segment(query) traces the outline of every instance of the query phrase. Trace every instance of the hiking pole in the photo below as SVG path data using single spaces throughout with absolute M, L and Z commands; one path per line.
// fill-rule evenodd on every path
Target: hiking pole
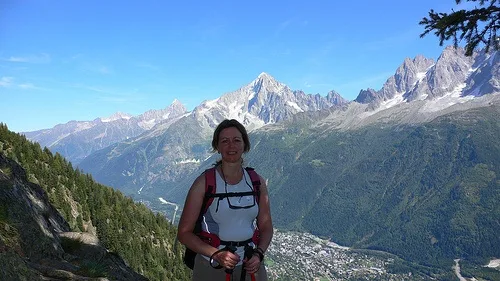
M 250 260 L 253 255 L 253 248 L 246 245 L 244 254 L 247 261 Z M 242 268 L 241 272 L 240 281 L 245 281 L 246 279 L 246 272 L 245 265 L 243 265 Z M 255 275 L 254 273 L 250 273 L 251 281 L 255 281 Z
M 226 268 L 225 270 L 226 274 L 226 281 L 231 281 L 231 279 L 234 268 L 228 269 L 230 268 Z M 236 247 L 231 245 L 226 247 L 229 252 L 234 253 L 236 252 Z

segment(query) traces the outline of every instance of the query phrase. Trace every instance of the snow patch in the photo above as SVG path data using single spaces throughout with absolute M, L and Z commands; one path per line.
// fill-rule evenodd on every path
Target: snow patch
M 176 165 L 181 164 L 193 163 L 198 164 L 200 163 L 200 160 L 194 159 L 195 158 L 191 159 L 187 159 L 179 161 L 176 161 L 175 163 Z
M 96 139 L 102 138 L 106 136 L 106 131 L 103 132 L 98 135 L 94 137 L 94 141 Z
M 129 114 L 124 113 L 120 112 L 118 112 L 106 118 L 100 118 L 101 122 L 106 123 L 114 121 L 121 119 L 123 119 L 127 120 L 133 117 Z
M 247 130 L 247 132 L 250 132 L 263 126 L 267 124 L 262 120 L 256 116 L 250 113 L 245 113 L 242 118 L 242 119 Z M 269 122 L 272 123 L 272 120 Z
M 208 108 L 210 108 L 214 107 L 218 104 L 219 98 L 216 99 L 212 100 L 210 100 L 206 101 L 205 104 Z
M 303 112 L 304 110 L 297 105 L 298 104 L 292 101 L 287 101 L 286 104 L 294 108 L 299 112 Z
M 416 78 L 417 78 L 415 82 L 414 82 L 412 86 L 414 86 L 421 81 L 426 77 L 426 73 L 428 72 L 419 72 L 416 74 Z
M 359 114 L 359 118 L 363 119 L 375 114 L 381 111 L 388 109 L 404 102 L 404 96 L 403 98 L 404 93 L 397 93 L 393 98 L 385 101 L 381 102 L 380 106 L 375 109 L 371 111 L 366 111 Z
M 403 98 L 404 93 L 397 93 L 392 99 L 382 102 L 379 108 L 378 108 L 380 112 L 380 110 L 384 110 L 392 107 L 403 102 L 404 102 L 404 96 Z
M 232 103 L 228 105 L 228 119 L 240 119 L 238 118 L 242 115 L 243 111 L 242 105 L 238 104 L 240 103 L 236 101 L 233 101 Z
M 500 259 L 494 259 L 496 260 L 491 260 L 488 265 L 487 265 L 484 267 L 495 268 L 500 267 Z
M 459 103 L 463 103 L 473 99 L 473 96 L 469 96 L 461 97 L 462 90 L 465 88 L 466 84 L 462 83 L 457 86 L 457 87 L 447 94 L 429 101 L 422 107 L 421 112 L 434 112 L 442 110 L 451 106 Z
M 156 123 L 156 119 L 152 119 L 150 120 L 145 120 L 138 123 L 138 124 L 140 127 L 148 130 L 152 128 Z
M 198 111 L 198 113 L 202 115 L 206 113 L 211 109 L 217 107 L 219 99 L 218 97 L 217 99 L 213 100 L 208 100 L 203 102 L 200 106 L 196 107 L 196 111 Z
M 95 126 L 94 125 L 94 124 L 90 122 L 79 122 L 77 125 L 77 126 L 74 131 L 75 132 L 77 132 L 89 129 Z

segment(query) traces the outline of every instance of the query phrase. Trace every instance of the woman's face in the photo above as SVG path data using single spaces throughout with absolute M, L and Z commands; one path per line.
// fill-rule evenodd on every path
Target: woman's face
M 241 157 L 244 151 L 245 144 L 241 134 L 239 130 L 235 127 L 224 128 L 220 133 L 217 148 L 217 149 L 221 155 L 223 160 L 227 162 L 234 163 L 241 161 Z

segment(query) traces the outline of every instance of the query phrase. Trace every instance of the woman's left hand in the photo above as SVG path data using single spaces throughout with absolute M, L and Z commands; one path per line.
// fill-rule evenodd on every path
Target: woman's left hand
M 257 272 L 259 270 L 260 266 L 261 263 L 258 255 L 256 254 L 254 254 L 249 260 L 245 258 L 243 262 L 244 262 L 244 267 L 247 272 L 249 274 Z

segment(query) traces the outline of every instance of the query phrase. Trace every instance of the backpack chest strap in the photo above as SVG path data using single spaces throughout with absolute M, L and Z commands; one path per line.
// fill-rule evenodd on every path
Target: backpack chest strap
M 259 194 L 259 192 L 253 191 L 248 191 L 246 192 L 234 192 L 220 193 L 216 193 L 206 194 L 206 197 L 211 198 L 221 198 L 221 199 L 229 197 L 237 197 L 248 196 L 250 195 L 255 196 Z

